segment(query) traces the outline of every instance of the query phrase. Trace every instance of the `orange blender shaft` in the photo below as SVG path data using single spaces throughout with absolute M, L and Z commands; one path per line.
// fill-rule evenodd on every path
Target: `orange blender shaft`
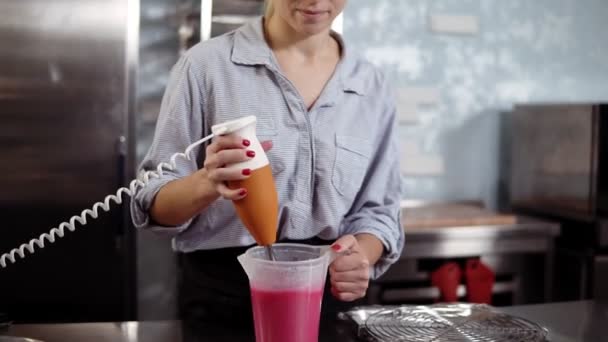
M 273 244 L 276 240 L 278 220 L 278 198 L 270 165 L 269 164 L 252 171 L 250 177 L 244 180 L 228 182 L 231 189 L 243 188 L 247 189 L 247 194 L 244 198 L 233 201 L 238 215 L 242 222 L 259 245 L 267 246 Z

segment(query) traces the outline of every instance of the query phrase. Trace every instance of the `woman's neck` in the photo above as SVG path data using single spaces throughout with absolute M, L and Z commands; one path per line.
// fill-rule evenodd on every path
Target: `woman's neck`
M 338 44 L 330 34 L 328 29 L 313 35 L 302 34 L 295 31 L 287 22 L 277 15 L 273 15 L 264 19 L 265 34 L 269 45 L 273 51 L 280 53 L 287 53 L 295 57 L 299 57 L 311 60 L 315 60 L 324 58 L 334 49 L 328 48 Z

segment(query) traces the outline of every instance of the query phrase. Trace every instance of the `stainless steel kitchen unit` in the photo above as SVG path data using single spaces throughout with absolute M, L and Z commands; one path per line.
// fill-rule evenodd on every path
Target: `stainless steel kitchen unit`
M 547 302 L 552 299 L 554 266 L 553 261 L 553 252 L 554 240 L 560 233 L 560 225 L 554 222 L 519 216 L 514 224 L 505 224 L 409 228 L 405 229 L 406 245 L 400 259 L 377 281 L 370 286 L 368 297 L 371 304 L 420 303 L 431 303 L 439 297 L 439 289 L 430 285 L 430 273 L 444 262 L 461 260 L 469 258 L 479 258 L 496 272 L 496 281 L 493 286 L 492 292 L 495 299 L 500 297 L 502 303 L 496 302 L 495 305 L 514 304 L 521 304 L 533 302 Z M 457 296 L 464 299 L 466 295 L 466 288 L 464 284 L 460 284 L 457 289 Z M 539 269 L 544 270 L 537 274 L 529 274 Z
M 0 2 L 0 152 L 2 162 L 0 166 L 0 253 L 4 253 L 40 235 L 113 193 L 134 176 L 134 163 L 132 142 L 135 71 L 138 49 L 139 0 L 9 0 Z M 67 232 L 65 237 L 0 270 L 0 311 L 6 311 L 11 318 L 19 322 L 54 321 L 101 321 L 133 319 L 134 309 L 133 233 L 124 207 L 114 205 L 111 213 L 104 213 L 84 227 L 78 223 L 76 232 Z

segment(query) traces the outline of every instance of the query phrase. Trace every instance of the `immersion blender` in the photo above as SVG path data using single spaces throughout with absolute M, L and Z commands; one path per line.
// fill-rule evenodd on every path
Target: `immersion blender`
M 248 149 L 255 152 L 255 156 L 249 160 L 229 165 L 225 168 L 242 170 L 247 168 L 251 170 L 251 174 L 247 179 L 236 181 L 229 181 L 227 185 L 230 189 L 246 188 L 247 194 L 244 198 L 233 201 L 238 216 L 259 245 L 266 246 L 269 259 L 274 260 L 271 245 L 276 242 L 278 221 L 278 196 L 276 190 L 271 168 L 266 154 L 256 136 L 256 116 L 248 116 L 212 126 L 211 130 L 214 135 L 234 135 L 250 141 Z

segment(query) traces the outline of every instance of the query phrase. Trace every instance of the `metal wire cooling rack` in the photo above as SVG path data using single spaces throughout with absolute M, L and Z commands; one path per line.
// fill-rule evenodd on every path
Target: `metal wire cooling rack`
M 429 306 L 403 306 L 371 311 L 365 320 L 360 325 L 360 333 L 371 341 L 384 342 L 457 342 L 462 341 L 485 342 L 546 342 L 547 330 L 537 324 L 522 318 L 501 313 L 489 306 L 476 304 L 438 304 Z

